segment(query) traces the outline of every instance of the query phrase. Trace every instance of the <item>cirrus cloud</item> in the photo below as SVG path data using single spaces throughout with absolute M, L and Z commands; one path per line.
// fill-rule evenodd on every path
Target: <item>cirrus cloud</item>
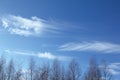
M 109 71 L 111 74 L 116 75 L 120 75 L 120 63 L 110 63 L 112 64 L 108 65 Z
M 115 44 L 107 42 L 93 41 L 95 42 L 88 42 L 74 43 L 70 43 L 64 44 L 59 47 L 59 50 L 64 51 L 92 51 L 106 53 L 114 53 L 112 52 L 116 53 L 120 53 L 120 45 L 119 44 Z
M 105 64 L 100 65 L 99 68 L 106 71 L 108 73 L 106 74 L 110 76 L 111 74 L 114 75 L 120 75 L 120 63 L 119 62 L 117 63 L 111 63 L 107 65 Z
M 72 58 L 70 57 L 65 56 L 55 55 L 49 52 L 39 52 L 37 53 L 33 52 L 29 53 L 31 52 L 19 51 L 15 51 L 7 49 L 6 51 L 5 49 L 5 53 L 17 54 L 20 55 L 29 56 L 41 58 L 54 60 L 52 59 L 64 60 L 68 60 Z
M 54 32 L 57 32 L 58 28 L 56 27 L 57 25 L 49 21 L 39 18 L 35 16 L 34 16 L 30 18 L 25 18 L 20 16 L 12 15 L 7 15 L 2 17 L 1 16 L 1 20 L 3 28 L 9 32 L 9 33 L 14 34 L 20 35 L 23 36 L 34 36 L 38 35 L 36 36 L 43 34 L 43 32 L 52 32 L 50 33 Z

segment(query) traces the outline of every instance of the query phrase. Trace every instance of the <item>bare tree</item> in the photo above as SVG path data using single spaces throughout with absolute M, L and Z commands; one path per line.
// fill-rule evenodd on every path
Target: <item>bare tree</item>
M 53 63 L 52 70 L 50 77 L 51 80 L 60 80 L 60 65 L 57 59 L 55 59 Z
M 6 79 L 5 68 L 5 60 L 3 56 L 1 56 L 0 61 L 0 80 L 5 80 Z
M 34 80 L 42 80 L 41 77 L 41 68 L 39 66 L 35 71 Z
M 112 74 L 109 72 L 109 66 L 108 68 L 107 64 L 105 60 L 102 61 L 102 67 L 101 65 L 102 71 L 101 69 L 102 73 L 102 80 L 113 80 Z
M 72 59 L 70 63 L 69 62 L 68 75 L 67 74 L 68 78 L 66 79 L 71 80 L 79 80 L 81 75 L 81 72 L 79 64 L 77 63 L 75 59 Z
M 22 79 L 23 77 L 24 79 L 25 80 L 30 80 L 28 78 L 29 74 L 29 70 L 25 70 L 23 73 Z
M 49 78 L 49 73 L 50 69 L 49 64 L 44 64 L 41 69 L 41 71 L 40 76 L 41 80 L 48 80 Z
M 22 74 L 22 70 L 20 68 L 17 72 L 16 70 L 15 76 L 15 80 L 21 80 Z
M 11 59 L 8 65 L 7 70 L 7 80 L 15 80 L 15 69 L 13 60 Z
M 30 75 L 30 80 L 34 80 L 33 79 L 35 68 L 35 62 L 33 58 L 30 58 L 29 69 L 30 73 L 29 71 Z
M 61 73 L 61 80 L 66 80 L 66 77 L 65 74 L 66 76 L 64 66 L 62 66 Z
M 49 64 L 45 64 L 42 66 L 37 68 L 35 72 L 34 80 L 49 80 L 49 73 L 50 69 Z
M 92 58 L 90 61 L 88 71 L 85 73 L 84 80 L 101 80 L 101 75 L 100 70 L 96 62 L 96 60 Z

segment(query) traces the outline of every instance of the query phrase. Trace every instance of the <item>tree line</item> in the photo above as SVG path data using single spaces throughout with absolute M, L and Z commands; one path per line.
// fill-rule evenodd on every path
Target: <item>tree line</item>
M 52 64 L 48 63 L 45 63 L 41 65 L 37 66 L 35 61 L 32 57 L 29 61 L 28 69 L 24 70 L 23 68 L 17 68 L 15 67 L 19 65 L 15 65 L 14 61 L 13 60 L 12 58 L 7 64 L 5 58 L 1 57 L 0 60 L 0 80 L 113 80 L 113 76 L 114 75 L 110 74 L 109 69 L 107 65 L 105 60 L 103 60 L 101 66 L 99 66 L 96 60 L 97 59 L 91 58 L 93 59 L 90 59 L 87 69 L 83 73 L 80 65 L 75 59 L 72 59 L 69 63 L 69 65 L 68 63 L 66 68 L 64 65 L 61 65 L 58 59 L 53 60 L 53 63 Z

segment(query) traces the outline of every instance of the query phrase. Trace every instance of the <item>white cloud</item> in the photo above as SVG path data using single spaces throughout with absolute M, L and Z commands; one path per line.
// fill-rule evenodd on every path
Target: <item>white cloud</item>
M 40 52 L 36 53 L 32 52 L 32 53 L 29 52 L 19 51 L 5 50 L 6 53 L 16 54 L 23 55 L 36 57 L 41 58 L 50 59 L 54 59 L 63 60 L 67 60 L 71 59 L 71 57 L 63 56 L 55 55 L 49 52 L 45 52 L 41 53 Z
M 68 43 L 61 46 L 60 47 L 59 49 L 62 51 L 93 51 L 107 53 L 114 53 L 112 52 L 116 53 L 120 53 L 120 45 L 106 42 L 93 41 L 95 42 L 88 42 L 74 43 Z
M 112 64 L 108 65 L 109 71 L 111 74 L 116 75 L 120 75 L 120 63 L 110 63 Z
M 49 32 L 56 32 L 57 30 L 57 28 L 55 24 L 49 21 L 41 19 L 37 17 L 31 17 L 30 19 L 19 16 L 11 15 L 6 15 L 8 16 L 1 17 L 2 26 L 3 26 L 5 30 L 6 30 L 12 34 L 15 34 L 23 36 L 36 36 L 37 34 L 37 36 L 41 34 L 44 34 L 42 33 L 46 31 Z
M 111 63 L 107 65 L 106 64 L 106 69 L 108 73 L 109 75 L 109 73 L 113 75 L 120 75 L 120 63 Z M 104 65 L 100 65 L 99 68 L 104 69 Z
M 39 53 L 38 56 L 42 58 L 55 59 L 57 57 L 48 52 L 44 52 L 46 53 Z

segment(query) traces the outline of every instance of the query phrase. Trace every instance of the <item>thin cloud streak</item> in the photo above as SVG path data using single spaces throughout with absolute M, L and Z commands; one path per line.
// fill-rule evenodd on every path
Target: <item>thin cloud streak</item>
M 39 18 L 35 16 L 34 16 L 29 19 L 30 18 L 26 18 L 19 16 L 11 15 L 8 15 L 1 17 L 2 27 L 10 33 L 13 34 L 24 36 L 37 36 L 43 34 L 45 32 L 47 32 L 54 33 L 58 31 L 57 25 L 52 22 Z
M 114 75 L 120 75 L 120 63 L 110 63 L 112 64 L 108 65 L 109 72 Z
M 49 52 L 47 52 L 39 53 L 41 52 L 35 53 L 32 52 L 32 53 L 21 51 L 15 51 L 9 50 L 5 50 L 5 53 L 16 54 L 20 55 L 31 56 L 41 58 L 49 59 L 53 60 L 54 59 L 63 60 L 67 60 L 71 59 L 71 57 L 63 56 L 53 55 L 53 54 Z
M 105 68 L 108 73 L 109 74 L 116 75 L 120 75 L 120 63 L 111 63 L 105 66 L 107 67 Z M 99 67 L 100 69 L 104 69 L 104 65 L 100 65 Z
M 68 43 L 60 46 L 59 49 L 61 51 L 92 51 L 106 53 L 120 53 L 120 45 L 106 42 L 93 41 L 95 42 L 88 42 L 74 43 Z

